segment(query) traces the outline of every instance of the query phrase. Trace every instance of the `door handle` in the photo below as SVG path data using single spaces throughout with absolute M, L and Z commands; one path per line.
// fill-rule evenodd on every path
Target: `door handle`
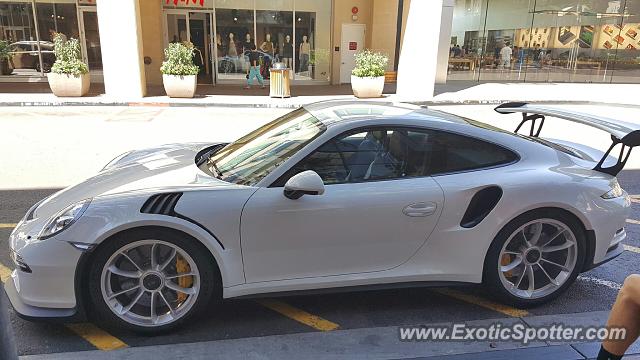
M 437 204 L 433 202 L 418 202 L 420 203 L 415 203 L 407 206 L 402 210 L 403 214 L 412 217 L 425 217 L 431 215 L 435 213 L 437 209 Z

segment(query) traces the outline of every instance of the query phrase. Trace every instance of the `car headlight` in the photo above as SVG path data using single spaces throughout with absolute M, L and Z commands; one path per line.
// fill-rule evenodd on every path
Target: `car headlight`
M 67 207 L 50 218 L 39 234 L 37 239 L 43 240 L 51 237 L 65 230 L 81 217 L 91 202 L 91 199 L 86 199 Z
M 600 196 L 604 199 L 611 199 L 620 197 L 624 194 L 624 190 L 622 189 L 617 180 L 617 179 L 614 178 L 611 182 L 610 184 L 611 188 L 608 192 Z

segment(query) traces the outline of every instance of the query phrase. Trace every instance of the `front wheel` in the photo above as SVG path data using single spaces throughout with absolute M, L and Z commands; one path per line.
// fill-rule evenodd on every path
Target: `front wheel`
M 520 216 L 513 220 L 500 231 L 494 240 L 485 259 L 484 274 L 484 282 L 500 300 L 518 307 L 532 307 L 549 301 L 557 297 L 571 285 L 581 270 L 586 254 L 586 244 L 585 235 L 581 225 L 571 216 L 559 210 L 549 209 L 531 211 Z
M 181 237 L 172 233 L 158 232 L 134 234 L 113 239 L 97 250 L 92 266 L 89 284 L 90 295 L 97 320 L 113 326 L 124 327 L 138 332 L 153 333 L 172 329 L 185 323 L 193 314 L 198 312 L 209 303 L 217 283 L 213 264 L 194 240 Z

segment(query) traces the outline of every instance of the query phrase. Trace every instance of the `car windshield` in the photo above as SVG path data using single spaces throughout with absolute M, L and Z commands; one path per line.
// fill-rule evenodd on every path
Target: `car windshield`
M 214 153 L 207 162 L 207 168 L 215 176 L 221 180 L 243 185 L 254 185 L 311 141 L 321 134 L 326 129 L 325 125 L 306 110 L 301 108 L 265 125 Z

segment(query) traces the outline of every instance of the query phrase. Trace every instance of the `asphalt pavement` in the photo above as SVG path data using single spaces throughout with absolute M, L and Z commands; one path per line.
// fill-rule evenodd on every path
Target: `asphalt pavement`
M 278 358 L 296 351 L 324 358 L 346 358 L 357 357 L 370 351 L 393 358 L 402 358 L 491 351 L 507 351 L 504 355 L 527 358 L 526 353 L 508 353 L 508 351 L 528 351 L 539 346 L 549 347 L 547 342 L 523 346 L 519 344 L 481 342 L 425 344 L 397 343 L 397 327 L 440 323 L 465 322 L 523 321 L 529 324 L 539 322 L 564 320 L 570 322 L 583 317 L 592 322 L 604 322 L 622 281 L 629 273 L 640 273 L 640 253 L 634 252 L 640 248 L 640 225 L 629 223 L 627 227 L 628 235 L 625 244 L 631 246 L 619 258 L 582 275 L 564 295 L 548 304 L 519 313 L 503 308 L 492 302 L 481 286 L 465 286 L 447 289 L 415 288 L 283 297 L 265 300 L 246 299 L 228 300 L 178 331 L 158 336 L 142 336 L 119 329 L 100 329 L 98 324 L 91 329 L 83 331 L 71 325 L 25 321 L 10 313 L 19 353 L 29 359 L 47 359 L 35 355 L 56 354 L 55 359 L 92 358 L 139 358 L 143 354 L 165 357 L 179 349 L 203 356 L 213 349 L 218 349 L 220 355 L 243 354 L 250 358 L 259 358 L 262 351 L 272 355 L 264 358 Z M 57 189 L 45 190 L 0 191 L 0 225 L 0 238 L 7 239 L 11 230 L 8 226 L 17 222 L 31 205 Z M 640 170 L 622 172 L 619 177 L 622 185 L 630 194 L 640 194 Z M 313 316 L 337 325 L 335 329 L 323 332 L 304 319 Z M 573 357 L 581 344 L 556 345 L 556 349 Z M 112 350 L 100 336 L 121 341 L 123 349 L 112 352 L 103 350 Z M 10 265 L 6 242 L 0 243 L 0 264 Z M 640 219 L 640 203 L 634 203 L 631 219 Z M 596 344 L 583 344 L 592 354 Z M 161 345 L 165 346 L 160 354 L 150 351 Z M 308 344 L 298 350 L 295 344 Z M 146 349 L 136 354 L 135 349 Z M 274 344 L 281 346 L 274 350 Z M 534 358 L 541 355 L 536 352 Z

